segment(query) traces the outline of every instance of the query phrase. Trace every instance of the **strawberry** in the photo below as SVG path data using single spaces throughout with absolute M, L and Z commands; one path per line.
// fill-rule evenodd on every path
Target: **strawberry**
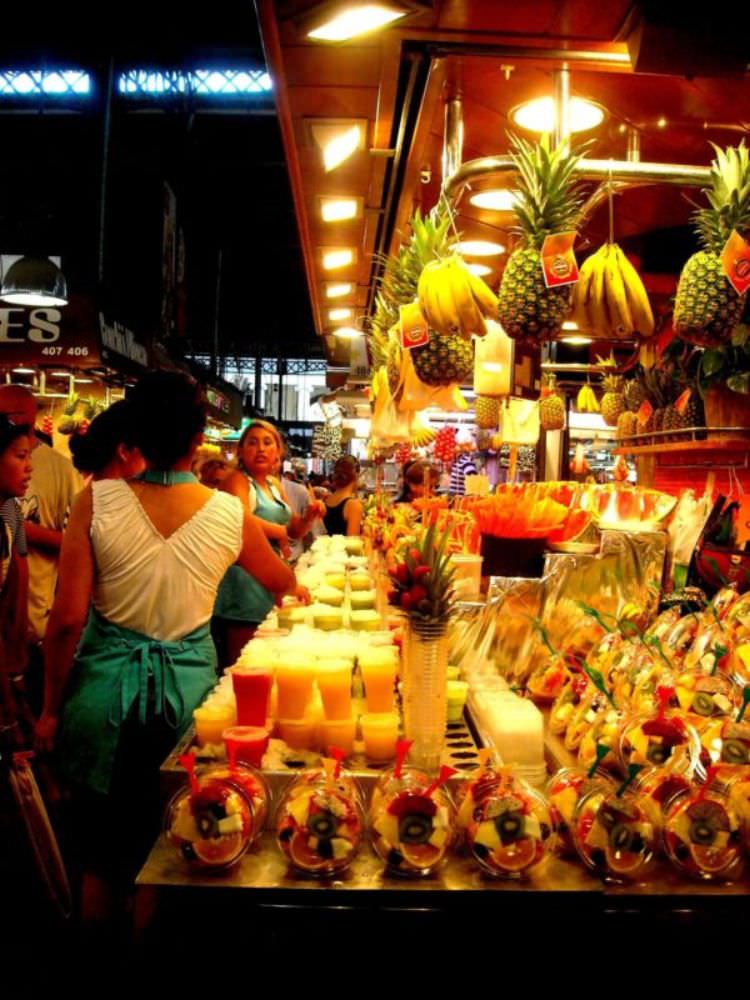
M 412 575 L 415 582 L 417 582 L 429 575 L 430 571 L 430 567 L 425 565 L 418 565 L 415 569 Z
M 409 592 L 403 592 L 401 595 L 400 602 L 401 608 L 405 611 L 409 611 L 411 607 L 412 600 Z
M 427 596 L 427 591 L 422 585 L 413 585 L 408 593 L 411 601 L 412 606 L 419 604 L 422 601 L 426 600 Z
M 408 585 L 410 581 L 410 572 L 408 567 L 405 563 L 401 563 L 396 568 L 395 572 L 397 581 L 404 585 Z

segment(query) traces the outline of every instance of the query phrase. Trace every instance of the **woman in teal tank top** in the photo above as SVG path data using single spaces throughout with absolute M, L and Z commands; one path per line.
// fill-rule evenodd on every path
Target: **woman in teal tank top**
M 326 513 L 321 502 L 312 501 L 303 517 L 293 515 L 281 482 L 272 475 L 283 457 L 284 447 L 280 433 L 271 423 L 254 419 L 245 430 L 238 445 L 239 468 L 226 477 L 220 488 L 240 498 L 248 512 L 256 516 L 272 547 L 284 557 L 289 557 L 289 538 L 302 538 L 308 532 L 313 521 Z M 252 637 L 258 626 L 273 608 L 277 597 L 238 566 L 232 566 L 220 585 L 211 626 L 221 667 L 231 666 L 238 658 L 244 646 Z

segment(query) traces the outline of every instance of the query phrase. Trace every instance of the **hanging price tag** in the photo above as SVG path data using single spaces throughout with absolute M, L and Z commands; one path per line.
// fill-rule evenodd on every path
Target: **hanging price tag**
M 573 248 L 577 233 L 572 232 L 549 235 L 544 241 L 541 253 L 544 278 L 547 289 L 577 282 L 579 275 L 578 267 Z
M 735 229 L 727 241 L 722 252 L 722 264 L 725 275 L 737 293 L 741 296 L 750 286 L 750 243 L 741 237 Z
M 692 389 L 687 389 L 683 391 L 674 404 L 674 408 L 680 416 L 684 415 L 686 409 L 690 400 L 692 393 Z
M 429 341 L 429 330 L 428 325 L 419 307 L 419 303 L 414 302 L 400 307 L 400 323 L 401 345 L 405 350 L 426 345 Z
M 642 403 L 637 412 L 637 422 L 644 425 L 651 417 L 654 411 L 652 404 L 647 400 Z

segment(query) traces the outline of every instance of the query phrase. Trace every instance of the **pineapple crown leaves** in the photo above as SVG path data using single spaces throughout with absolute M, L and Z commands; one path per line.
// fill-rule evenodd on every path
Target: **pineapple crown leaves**
M 719 253 L 734 229 L 744 236 L 750 228 L 750 152 L 743 141 L 736 147 L 728 147 L 725 151 L 711 142 L 715 155 L 711 168 L 711 187 L 703 190 L 710 207 L 698 209 L 693 217 L 699 237 L 705 248 Z
M 537 249 L 541 248 L 544 238 L 550 234 L 576 230 L 580 224 L 584 199 L 582 186 L 574 183 L 573 172 L 577 163 L 593 143 L 589 142 L 572 150 L 563 144 L 552 150 L 549 135 L 544 134 L 536 144 L 509 132 L 510 155 L 519 173 L 518 197 L 514 212 L 528 244 Z

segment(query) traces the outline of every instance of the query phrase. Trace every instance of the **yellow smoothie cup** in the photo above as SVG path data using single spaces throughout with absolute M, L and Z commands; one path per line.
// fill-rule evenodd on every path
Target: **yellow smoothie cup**
M 321 730 L 323 750 L 329 753 L 331 747 L 340 749 L 348 754 L 352 754 L 356 730 L 356 722 L 354 718 L 327 720 L 322 725 Z
M 277 711 L 279 719 L 302 719 L 311 695 L 314 676 L 314 670 L 313 666 L 291 662 L 280 662 L 277 667 L 276 675 L 277 689 Z
M 351 694 L 352 672 L 351 663 L 347 660 L 328 659 L 319 661 L 315 670 L 315 676 L 323 703 L 324 711 L 327 721 L 349 719 L 351 715 Z
M 233 705 L 225 706 L 217 705 L 208 707 L 204 706 L 196 708 L 193 713 L 197 742 L 201 747 L 207 744 L 221 744 L 223 739 L 223 731 L 235 722 L 235 713 Z
M 396 754 L 396 746 L 399 735 L 399 716 L 394 712 L 388 713 L 373 713 L 362 716 L 360 720 L 362 735 L 365 745 L 365 753 L 368 760 L 374 763 L 386 762 L 394 759 Z

